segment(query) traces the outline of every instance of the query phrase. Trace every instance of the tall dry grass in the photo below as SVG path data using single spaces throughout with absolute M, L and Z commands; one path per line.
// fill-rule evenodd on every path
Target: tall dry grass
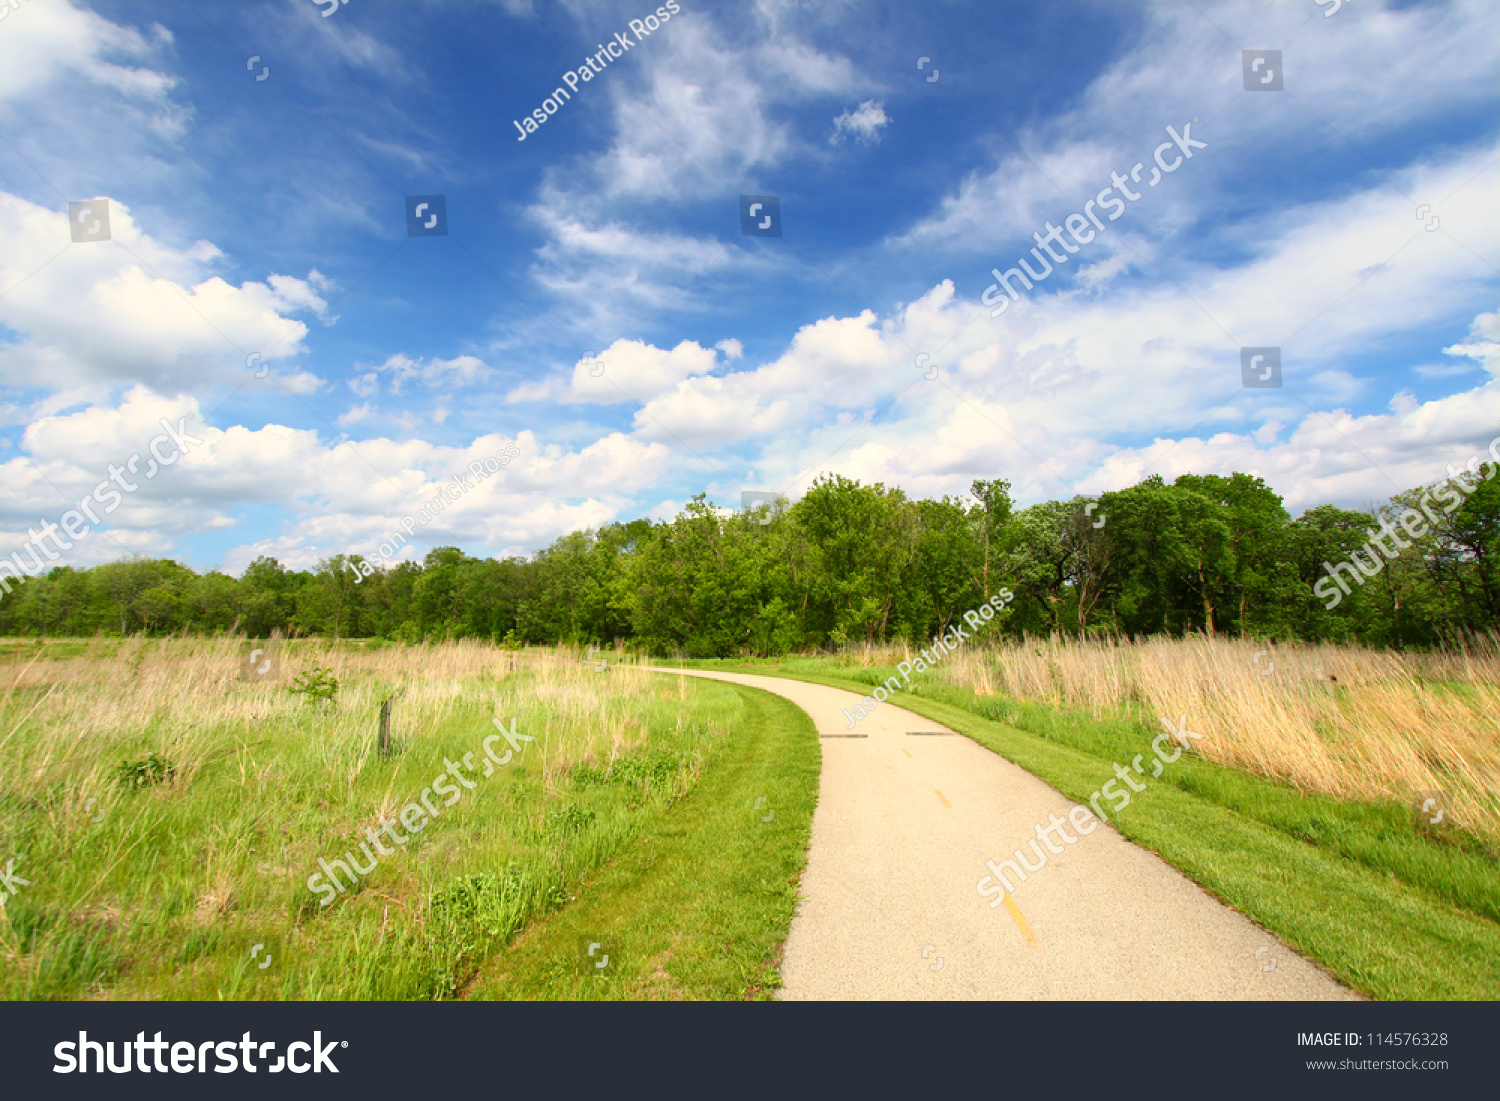
M 1446 792 L 1453 824 L 1500 839 L 1500 648 L 1492 637 L 1444 652 L 1409 654 L 1330 645 L 1273 645 L 1237 639 L 1068 640 L 1052 637 L 987 648 L 975 647 L 946 657 L 933 673 L 935 682 L 995 695 L 1085 709 L 1097 718 L 1123 711 L 1152 724 L 1186 715 L 1188 728 L 1204 737 L 1193 744 L 1206 759 L 1285 782 L 1304 791 L 1364 802 L 1405 801 L 1422 792 Z M 862 665 L 908 659 L 901 647 L 859 655 Z
M 576 649 L 505 651 L 483 642 L 463 641 L 415 647 L 270 643 L 276 666 L 266 677 L 244 678 L 250 644 L 235 638 L 134 639 L 95 639 L 72 657 L 49 657 L 42 646 L 17 648 L 0 667 L 0 714 L 9 720 L 0 731 L 0 782 L 33 791 L 65 782 L 78 790 L 106 786 L 93 770 L 114 768 L 123 753 L 149 748 L 171 758 L 185 781 L 202 765 L 258 743 L 267 727 L 306 721 L 309 712 L 285 691 L 292 676 L 309 662 L 330 669 L 340 684 L 337 707 L 314 713 L 321 738 L 329 745 L 374 747 L 372 722 L 382 700 L 394 695 L 397 736 L 437 730 L 476 711 L 476 684 L 489 684 L 494 705 L 527 707 L 526 729 L 541 746 L 548 780 L 580 761 L 591 764 L 641 740 L 627 705 L 650 693 L 649 675 L 629 666 L 612 666 L 609 676 L 597 676 Z M 531 673 L 524 699 L 502 683 L 514 673 Z M 351 784 L 368 754 L 357 751 L 349 757 Z

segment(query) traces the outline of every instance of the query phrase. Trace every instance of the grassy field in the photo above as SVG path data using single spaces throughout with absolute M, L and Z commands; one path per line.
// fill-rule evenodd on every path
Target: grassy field
M 737 721 L 734 743 L 722 765 L 707 773 L 681 807 L 645 827 L 640 841 L 580 886 L 576 903 L 529 930 L 490 962 L 466 996 L 481 998 L 572 998 L 579 999 L 772 997 L 779 984 L 777 969 L 780 944 L 796 907 L 798 878 L 806 857 L 807 830 L 817 795 L 820 759 L 815 728 L 807 715 L 788 701 L 755 690 L 735 688 L 745 704 Z M 605 967 L 587 958 L 587 947 L 598 942 L 611 958 Z
M 0 891 L 0 996 L 7 998 L 749 998 L 773 996 L 817 792 L 819 747 L 808 717 L 784 700 L 738 686 L 651 673 L 613 654 L 604 670 L 570 649 L 510 651 L 483 644 L 279 643 L 250 663 L 252 644 L 234 639 L 0 641 Z M 1272 648 L 1220 639 L 1119 646 L 1041 642 L 957 652 L 892 700 L 966 734 L 1081 802 L 1181 714 L 1202 740 L 1115 818 L 1118 828 L 1357 990 L 1384 999 L 1500 997 L 1500 661 L 1493 650 L 1411 657 L 1335 648 Z M 788 660 L 690 663 L 815 680 L 867 694 L 911 654 L 885 647 Z M 382 700 L 392 701 L 392 742 L 380 750 L 377 718 Z M 1423 791 L 1439 797 L 1443 817 L 1416 811 Z
M 617 991 L 632 996 L 755 997 L 777 987 L 776 958 L 789 922 L 816 789 L 818 749 L 811 727 L 753 692 L 612 664 L 602 672 L 570 650 L 511 652 L 471 642 L 424 646 L 295 643 L 246 661 L 252 644 L 231 640 L 124 640 L 8 645 L 0 708 L 0 857 L 15 878 L 0 921 L 0 997 L 20 998 L 389 999 L 514 996 L 509 983 L 485 961 L 529 928 L 517 992 L 534 998 Z M 541 932 L 580 904 L 627 945 L 607 986 L 576 987 L 577 944 Z M 683 867 L 719 885 L 702 899 L 684 901 Z M 392 742 L 385 753 L 376 745 L 380 701 L 392 700 Z M 289 691 L 295 678 L 338 687 L 330 700 Z M 761 827 L 758 797 L 775 809 L 774 827 Z M 650 985 L 635 983 L 635 966 L 650 960 Z M 534 946 L 555 944 L 556 960 Z
M 1425 658 L 1421 680 L 1387 656 L 1329 648 L 1310 655 L 1278 655 L 1276 673 L 1262 677 L 1248 643 L 1150 643 L 1151 652 L 1116 654 L 1055 644 L 957 654 L 891 701 L 964 733 L 1081 802 L 1162 732 L 1160 718 L 1188 714 L 1202 753 L 1185 756 L 1118 815 L 1115 826 L 1357 990 L 1384 999 L 1494 999 L 1500 996 L 1500 882 L 1494 816 L 1494 712 L 1483 712 L 1494 686 L 1492 666 L 1467 673 L 1462 658 Z M 906 655 L 889 650 L 780 661 L 690 663 L 793 677 L 869 693 Z M 1347 762 L 1382 758 L 1407 764 L 1326 793 Z M 1461 701 L 1448 709 L 1450 727 L 1433 732 L 1442 709 L 1432 706 L 1426 722 L 1400 729 L 1390 716 L 1404 709 L 1420 712 L 1434 698 Z M 1402 794 L 1419 783 L 1443 793 L 1444 819 L 1435 824 Z M 1306 745 L 1299 696 L 1307 711 L 1341 716 L 1321 727 L 1326 746 Z M 1118 696 L 1077 691 L 1078 684 L 1107 685 L 1105 661 L 1139 674 L 1114 678 Z M 1216 673 L 1235 703 L 1203 708 L 1208 673 Z M 1303 667 L 1339 680 L 1300 682 L 1292 673 Z M 1260 725 L 1236 729 L 1236 718 L 1260 713 Z M 1292 715 L 1281 727 L 1265 716 Z M 1416 748 L 1402 757 L 1390 743 Z M 1254 700 L 1255 691 L 1283 699 Z M 1445 661 L 1447 677 L 1433 673 Z

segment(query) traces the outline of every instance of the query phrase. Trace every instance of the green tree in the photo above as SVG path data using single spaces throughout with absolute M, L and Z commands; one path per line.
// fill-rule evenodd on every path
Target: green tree
M 868 641 L 886 637 L 902 574 L 917 548 L 920 515 L 901 490 L 878 484 L 867 487 L 838 475 L 816 480 L 806 495 L 788 511 L 805 534 L 817 561 L 809 609 L 810 628 L 818 637 L 825 637 L 840 645 L 849 638 L 861 637 Z

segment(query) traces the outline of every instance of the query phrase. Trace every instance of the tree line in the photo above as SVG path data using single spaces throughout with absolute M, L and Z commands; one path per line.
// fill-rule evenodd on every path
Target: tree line
M 1323 504 L 1293 520 L 1272 488 L 1250 474 L 1156 477 L 1102 496 L 1015 507 L 1006 480 L 975 480 L 970 496 L 912 500 L 900 489 L 833 476 L 818 480 L 801 500 L 729 514 L 698 496 L 670 521 L 637 520 L 569 533 L 528 558 L 480 559 L 449 546 L 389 567 L 357 556 L 335 555 L 310 570 L 290 571 L 270 557 L 259 557 L 237 578 L 215 570 L 200 574 L 170 559 L 131 558 L 82 570 L 64 566 L 17 583 L 0 600 L 0 634 L 61 636 L 236 632 L 252 636 L 378 637 L 409 642 L 481 637 L 503 643 L 627 643 L 652 652 L 705 656 L 782 653 L 898 639 L 921 643 L 1006 587 L 1015 597 L 987 632 L 994 634 L 1224 634 L 1403 647 L 1437 645 L 1449 637 L 1500 627 L 1500 484 L 1487 464 L 1458 508 L 1330 610 L 1312 589 L 1425 491 L 1415 489 L 1365 513 Z

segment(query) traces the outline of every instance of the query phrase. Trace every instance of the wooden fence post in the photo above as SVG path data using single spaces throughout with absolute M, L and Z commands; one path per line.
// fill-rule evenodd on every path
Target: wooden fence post
M 388 698 L 381 703 L 380 717 L 379 740 L 378 746 L 380 755 L 388 755 L 390 748 L 390 731 L 392 699 Z

